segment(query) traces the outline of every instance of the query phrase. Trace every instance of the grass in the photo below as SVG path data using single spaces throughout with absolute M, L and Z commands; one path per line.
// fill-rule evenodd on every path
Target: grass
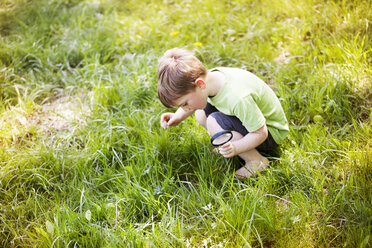
M 249 1 L 186 1 L 52 0 L 2 0 L 0 7 L 0 246 L 9 247 L 370 247 L 372 243 L 372 206 L 371 43 L 372 6 L 370 1 L 316 1 L 304 0 L 282 1 L 277 0 Z M 165 111 L 156 96 L 156 69 L 158 57 L 171 47 L 185 47 L 194 51 L 207 67 L 224 66 L 240 67 L 255 73 L 274 87 L 290 122 L 289 138 L 281 145 L 280 156 L 271 157 L 271 167 L 259 177 L 245 180 L 234 179 L 234 170 L 240 167 L 237 159 L 224 159 L 212 153 L 207 134 L 191 117 L 177 127 L 166 130 L 160 129 L 159 116 Z

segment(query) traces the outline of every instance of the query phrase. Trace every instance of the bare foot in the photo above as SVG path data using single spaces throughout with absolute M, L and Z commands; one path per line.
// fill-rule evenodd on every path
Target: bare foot
M 259 173 L 265 170 L 269 165 L 269 160 L 265 158 L 265 160 L 263 161 L 250 161 L 245 164 L 246 165 L 242 167 L 235 172 L 236 177 L 239 179 L 244 179 L 248 177 L 256 176 Z

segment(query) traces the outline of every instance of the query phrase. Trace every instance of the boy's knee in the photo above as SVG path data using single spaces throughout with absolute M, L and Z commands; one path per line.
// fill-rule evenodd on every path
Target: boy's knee
M 216 121 L 216 119 L 211 115 L 209 115 L 206 120 L 206 123 L 207 127 L 214 124 Z
M 209 115 L 206 121 L 206 127 L 209 133 L 212 135 L 219 131 L 221 131 L 221 128 L 216 119 L 214 116 L 215 113 L 211 113 L 213 114 Z
M 206 128 L 206 126 L 207 118 L 204 110 L 196 110 L 195 115 L 195 120 L 201 125 L 205 128 Z

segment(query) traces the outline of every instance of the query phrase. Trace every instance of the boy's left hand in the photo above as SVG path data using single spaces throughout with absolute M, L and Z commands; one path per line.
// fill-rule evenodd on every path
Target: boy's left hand
M 236 152 L 235 146 L 230 142 L 227 143 L 221 146 L 219 146 L 219 153 L 223 156 L 227 158 L 233 157 L 233 156 L 237 155 Z

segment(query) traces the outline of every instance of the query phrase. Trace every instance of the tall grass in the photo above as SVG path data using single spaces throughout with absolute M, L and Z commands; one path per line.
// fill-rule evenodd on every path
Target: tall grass
M 181 1 L 59 0 L 47 1 L 5 0 L 0 3 L 0 243 L 3 247 L 329 247 L 370 247 L 372 226 L 371 69 L 371 1 L 313 1 L 307 0 L 273 1 Z M 219 66 L 235 66 L 254 72 L 275 89 L 290 122 L 290 133 L 277 154 L 270 154 L 271 167 L 258 177 L 242 180 L 234 179 L 234 170 L 241 166 L 238 159 L 224 159 L 212 153 L 207 133 L 191 118 L 173 129 L 161 130 L 158 117 L 165 111 L 156 96 L 156 59 L 171 47 L 185 47 L 194 51 L 208 68 Z M 70 99 L 70 106 L 60 99 Z

